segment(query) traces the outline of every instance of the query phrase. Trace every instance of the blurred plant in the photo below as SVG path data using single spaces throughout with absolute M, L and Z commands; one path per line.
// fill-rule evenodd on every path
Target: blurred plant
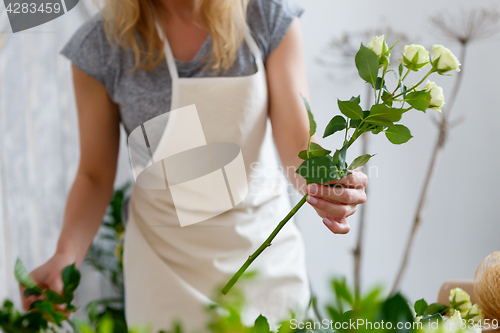
M 123 289 L 123 238 L 125 229 L 122 215 L 125 196 L 130 184 L 128 183 L 115 191 L 109 205 L 102 225 L 98 235 L 94 241 L 84 261 L 98 271 L 110 282 L 117 296 L 113 298 L 107 298 L 93 301 L 88 304 L 86 309 L 91 323 L 95 324 L 105 317 L 113 318 L 113 328 L 115 333 L 123 332 L 127 332 L 127 325 L 125 319 Z
M 90 324 L 98 327 L 98 323 L 109 317 L 113 323 L 113 333 L 127 332 L 127 325 L 125 320 L 123 292 L 123 245 L 124 225 L 122 217 L 122 212 L 125 194 L 131 184 L 127 184 L 115 191 L 109 205 L 100 231 L 85 258 L 85 262 L 101 273 L 109 281 L 118 297 L 97 300 L 89 303 L 86 308 Z M 63 295 L 59 295 L 53 291 L 44 289 L 36 285 L 19 259 L 15 267 L 15 275 L 20 284 L 26 288 L 25 295 L 44 295 L 45 299 L 34 302 L 29 311 L 23 314 L 14 309 L 12 302 L 8 300 L 4 302 L 3 308 L 0 308 L 0 328 L 7 333 L 19 332 L 34 333 L 43 330 L 52 330 L 54 325 L 60 327 L 62 322 L 67 320 L 66 314 L 77 310 L 70 304 L 73 299 L 73 293 L 79 283 L 80 273 L 73 265 L 66 267 L 63 271 L 63 281 L 65 285 Z M 65 311 L 61 310 L 59 306 L 65 304 Z M 102 330 L 110 326 L 103 323 Z
M 359 40 L 367 41 L 374 35 L 385 35 L 386 39 L 393 40 L 397 40 L 402 44 L 408 44 L 409 38 L 405 34 L 396 32 L 390 27 L 376 29 L 371 29 L 360 32 L 352 33 L 345 32 L 341 37 L 332 38 L 321 56 L 316 59 L 319 64 L 335 71 L 343 70 L 351 72 L 348 76 L 339 81 L 343 84 L 348 81 L 349 77 L 355 78 L 357 74 L 352 65 L 352 61 L 358 49 Z M 354 278 L 354 287 L 358 293 L 361 289 L 361 266 L 363 251 L 364 230 L 366 225 L 366 216 L 367 204 L 359 206 L 358 213 L 359 218 L 358 225 L 358 231 L 355 248 L 353 250 L 354 270 L 353 274 Z M 361 154 L 364 155 L 368 154 L 369 137 L 369 133 L 364 133 L 361 137 Z M 367 109 L 371 106 L 372 88 L 370 85 L 366 85 L 366 90 L 362 99 L 365 101 L 365 108 Z M 390 56 L 390 64 L 397 63 L 397 53 L 393 52 Z M 369 192 L 368 185 L 365 189 L 367 196 Z M 335 78 L 332 71 L 330 77 Z M 369 161 L 365 167 L 365 169 L 369 166 Z
M 345 279 L 334 279 L 331 284 L 334 294 L 333 301 L 324 307 L 330 318 L 322 318 L 299 320 L 294 317 L 293 313 L 279 325 L 277 333 L 313 333 L 337 332 L 344 333 L 357 331 L 370 333 L 381 332 L 398 332 L 405 333 L 430 331 L 423 324 L 435 322 L 437 329 L 448 328 L 447 332 L 460 332 L 463 327 L 477 330 L 479 321 L 484 320 L 478 306 L 470 304 L 470 295 L 458 288 L 451 290 L 449 299 L 451 305 L 447 306 L 439 303 L 428 304 L 424 299 L 417 301 L 413 308 L 400 293 L 385 299 L 381 298 L 381 288 L 373 288 L 364 295 L 357 293 L 346 284 Z M 0 329 L 6 333 L 32 333 L 61 332 L 57 329 L 65 321 L 69 322 L 76 333 L 152 333 L 152 328 L 148 326 L 127 328 L 121 326 L 121 321 L 108 313 L 100 317 L 93 323 L 77 318 L 69 320 L 64 312 L 57 307 L 62 304 L 66 304 L 66 310 L 75 311 L 74 307 L 71 303 L 73 293 L 80 281 L 80 273 L 72 264 L 63 270 L 64 290 L 62 296 L 36 285 L 19 261 L 16 265 L 16 277 L 21 284 L 27 288 L 26 295 L 44 295 L 45 299 L 34 302 L 30 310 L 23 314 L 14 309 L 12 302 L 6 300 L 0 311 Z M 251 326 L 243 325 L 241 313 L 245 305 L 244 293 L 235 287 L 228 296 L 222 297 L 217 291 L 214 304 L 208 307 L 210 319 L 206 331 L 216 333 L 274 333 L 266 317 L 259 315 Z M 160 331 L 157 333 L 191 333 L 184 330 L 181 323 L 174 323 L 170 331 Z M 250 280 L 256 273 L 248 273 L 243 276 L 243 280 Z M 450 318 L 445 322 L 443 316 L 450 313 Z
M 147 326 L 135 327 L 128 329 L 119 328 L 117 331 L 117 327 L 121 327 L 121 323 L 111 316 L 111 315 L 107 314 L 102 317 L 98 319 L 94 325 L 90 324 L 84 320 L 80 319 L 75 319 L 74 321 L 75 333 L 112 333 L 116 332 L 125 333 L 150 333 L 153 331 Z M 163 330 L 157 333 L 165 333 Z
M 37 285 L 31 277 L 21 261 L 17 259 L 14 270 L 16 279 L 21 286 L 25 288 L 24 293 L 25 296 L 41 296 L 41 298 L 32 303 L 29 310 L 23 314 L 16 310 L 10 300 L 4 301 L 3 306 L 0 310 L 0 331 L 7 333 L 28 333 L 49 332 L 58 332 L 57 327 L 62 327 L 62 323 L 68 319 L 67 315 L 77 310 L 72 304 L 74 293 L 80 281 L 80 274 L 74 264 L 66 267 L 62 270 L 63 291 L 62 295 L 50 290 Z
M 445 332 L 461 332 L 480 327 L 479 320 L 483 319 L 482 315 L 475 304 L 473 307 L 468 299 L 469 295 L 460 289 L 455 289 L 450 292 L 451 307 L 438 303 L 427 304 L 424 299 L 418 300 L 413 307 L 408 302 L 400 293 L 385 299 L 381 297 L 382 289 L 378 287 L 373 288 L 363 295 L 358 293 L 347 285 L 345 279 L 332 279 L 331 284 L 334 297 L 324 308 L 329 318 L 320 318 L 300 320 L 292 315 L 280 324 L 277 333 L 306 332 L 310 333 L 314 332 L 319 333 L 334 332 L 338 333 L 363 332 L 369 333 L 382 332 Z M 241 293 L 234 294 L 234 289 L 230 294 L 232 298 L 217 298 L 218 305 L 210 307 L 212 320 L 208 327 L 208 332 L 221 333 L 272 333 L 267 318 L 261 315 L 256 319 L 253 326 L 247 327 L 242 323 L 240 313 L 245 301 Z M 186 333 L 180 324 L 176 324 L 170 333 Z M 450 318 L 446 320 L 445 314 L 450 314 Z
M 101 273 L 105 277 L 106 277 L 114 288 L 116 293 L 121 295 L 123 290 L 123 263 L 122 259 L 123 251 L 123 237 L 125 229 L 122 216 L 123 205 L 126 192 L 130 186 L 128 183 L 122 187 L 115 190 L 109 205 L 100 230 L 97 236 L 89 250 L 85 259 L 85 262 Z
M 401 264 L 391 291 L 392 294 L 398 289 L 407 266 L 409 256 L 414 240 L 417 231 L 421 223 L 421 217 L 427 194 L 436 165 L 445 145 L 448 135 L 449 130 L 464 120 L 460 118 L 450 122 L 450 115 L 458 94 L 463 78 L 466 60 L 466 51 L 471 44 L 493 36 L 499 32 L 500 28 L 500 13 L 495 10 L 489 10 L 482 8 L 473 9 L 468 12 L 462 12 L 460 16 L 456 16 L 440 13 L 430 18 L 434 33 L 435 31 L 452 41 L 458 42 L 460 46 L 461 71 L 456 76 L 450 99 L 447 104 L 443 107 L 439 119 L 434 119 L 434 122 L 438 128 L 439 133 L 435 144 L 433 150 L 421 192 L 419 196 L 418 204 L 414 215 L 412 227 Z

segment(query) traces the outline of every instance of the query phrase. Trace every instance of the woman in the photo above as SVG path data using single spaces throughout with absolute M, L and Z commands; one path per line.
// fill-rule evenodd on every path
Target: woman
M 101 13 L 81 27 L 61 52 L 71 60 L 79 122 L 81 157 L 78 172 L 68 198 L 63 226 L 55 254 L 49 261 L 31 273 L 36 282 L 61 292 L 60 269 L 71 263 L 81 264 L 99 226 L 112 192 L 118 153 L 120 121 L 129 134 L 149 120 L 172 110 L 195 103 L 207 142 L 224 141 L 238 144 L 243 155 L 248 182 L 255 185 L 242 202 L 227 212 L 188 227 L 180 227 L 170 191 L 148 190 L 135 185 L 131 194 L 125 240 L 124 261 L 126 316 L 129 324 L 153 324 L 156 330 L 170 328 L 174 320 L 181 320 L 187 331 L 203 330 L 206 320 L 205 309 L 218 287 L 232 275 L 290 209 L 284 175 L 262 171 L 279 166 L 274 153 L 275 146 L 290 182 L 300 191 L 310 193 L 308 199 L 330 231 L 341 234 L 349 232 L 347 217 L 355 212 L 357 204 L 365 202 L 366 175 L 356 172 L 336 183 L 342 184 L 342 192 L 325 185 L 306 185 L 294 172 L 301 162 L 296 154 L 306 147 L 308 139 L 308 117 L 300 95 L 308 97 L 298 17 L 303 10 L 287 0 L 252 0 L 248 3 L 230 0 L 109 0 Z M 255 262 L 253 268 L 259 270 L 259 278 L 244 285 L 248 303 L 243 318 L 249 323 L 261 313 L 276 323 L 292 309 L 299 313 L 305 310 L 310 300 L 302 239 L 295 224 L 289 223 L 270 246 Z M 22 296 L 25 309 L 35 298 Z

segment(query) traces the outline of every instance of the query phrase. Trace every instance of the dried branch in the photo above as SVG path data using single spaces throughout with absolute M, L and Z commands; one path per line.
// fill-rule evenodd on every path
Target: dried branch
M 465 44 L 480 41 L 491 37 L 498 33 L 500 29 L 499 23 L 500 17 L 500 13 L 494 9 L 477 8 L 469 10 L 469 12 L 462 11 L 460 16 L 453 16 L 450 12 L 431 17 L 430 22 L 436 32 L 446 39 L 456 41 L 461 44 Z
M 359 32 L 349 33 L 345 32 L 339 37 L 332 38 L 325 48 L 320 56 L 316 58 L 316 62 L 321 65 L 330 69 L 330 76 L 336 80 L 340 80 L 344 85 L 346 80 L 350 81 L 358 76 L 353 64 L 353 60 L 359 48 L 359 42 L 362 41 L 366 45 L 374 35 L 386 35 L 386 40 L 395 41 L 399 41 L 403 44 L 408 42 L 408 37 L 404 34 L 395 32 L 391 27 L 377 29 L 371 29 Z M 397 62 L 399 55 L 394 51 L 391 56 L 391 63 Z M 338 74 L 339 71 L 346 71 L 345 77 L 340 77 Z
M 491 11 L 484 9 L 473 9 L 468 13 L 462 12 L 460 17 L 456 18 L 448 14 L 435 16 L 430 19 L 431 23 L 437 31 L 447 38 L 451 39 L 459 43 L 461 48 L 459 60 L 462 64 L 461 71 L 457 75 L 449 101 L 447 105 L 442 109 L 441 118 L 438 123 L 439 127 L 439 134 L 436 141 L 422 189 L 413 221 L 412 227 L 401 264 L 390 294 L 394 294 L 399 287 L 408 263 L 410 254 L 417 231 L 421 223 L 421 217 L 430 183 L 436 167 L 437 161 L 443 150 L 448 134 L 449 130 L 456 122 L 450 122 L 449 118 L 458 94 L 462 81 L 465 66 L 467 49 L 470 44 L 491 37 L 500 31 L 500 14 L 495 11 Z

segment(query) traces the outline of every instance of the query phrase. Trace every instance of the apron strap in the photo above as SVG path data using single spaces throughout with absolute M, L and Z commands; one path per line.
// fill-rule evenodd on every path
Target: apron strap
M 249 47 L 255 59 L 258 69 L 259 70 L 263 69 L 262 68 L 263 62 L 261 51 L 251 34 L 251 31 L 247 23 L 245 31 L 245 41 Z
M 170 110 L 173 110 L 177 108 L 178 90 L 178 83 L 179 77 L 174 57 L 167 38 L 160 26 L 159 25 L 157 20 L 155 23 L 160 38 L 164 44 L 164 52 L 167 64 L 168 69 L 171 77 L 171 93 Z
M 157 31 L 160 37 L 164 44 L 164 51 L 168 68 L 171 76 L 172 80 L 175 80 L 179 78 L 177 68 L 174 57 L 167 38 L 163 31 L 159 25 L 157 21 L 155 24 L 156 24 Z

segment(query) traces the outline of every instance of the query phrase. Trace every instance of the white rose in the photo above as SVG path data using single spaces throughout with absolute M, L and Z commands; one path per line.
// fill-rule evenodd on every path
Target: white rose
M 388 47 L 385 41 L 385 35 L 381 35 L 383 36 L 377 36 L 372 39 L 368 44 L 367 47 L 373 51 L 379 56 L 383 55 L 388 49 Z
M 426 85 L 423 90 L 429 92 L 431 96 L 431 99 L 429 108 L 437 111 L 441 113 L 441 107 L 445 105 L 445 100 L 442 87 L 440 87 L 433 82 L 428 79 Z M 454 296 L 458 297 L 456 302 L 460 302 L 458 298 L 462 299 L 462 297 L 466 297 L 463 294 L 467 295 L 470 304 L 470 296 L 466 292 L 459 288 L 454 288 L 456 289 L 451 290 L 450 297 L 450 303 Z
M 471 302 L 467 302 L 463 304 L 459 306 L 458 305 L 458 310 L 464 315 L 472 308 L 472 304 Z
M 433 55 L 431 60 L 433 65 L 437 70 L 441 74 L 453 70 L 460 71 L 459 65 L 461 65 L 456 57 L 450 50 L 446 48 L 442 45 L 433 45 Z
M 454 310 L 452 310 L 452 314 L 445 323 L 444 327 L 459 328 L 462 324 L 462 319 L 460 311 Z
M 399 60 L 402 61 L 405 66 L 411 70 L 417 71 L 424 67 L 429 66 L 430 56 L 429 52 L 421 45 L 412 44 L 404 46 L 403 58 Z
M 457 309 L 463 313 L 465 313 L 471 309 L 472 307 L 469 294 L 460 288 L 455 288 L 450 291 L 450 293 L 449 300 L 451 305 L 454 306 L 454 304 L 459 304 L 457 303 L 465 302 L 454 309 Z M 428 82 L 426 87 L 430 85 L 434 85 L 435 87 L 431 88 L 431 97 L 432 95 L 432 90 L 436 89 L 436 87 L 440 88 L 432 82 Z M 432 98 L 431 99 L 431 106 L 433 105 Z M 443 105 L 444 103 L 444 96 L 443 98 Z M 424 88 L 427 92 L 428 90 Z M 441 95 L 442 93 L 442 88 L 441 90 Z
M 474 304 L 466 313 L 464 316 L 464 318 L 471 319 L 476 323 L 483 320 L 484 318 L 483 314 L 482 313 L 477 304 Z

